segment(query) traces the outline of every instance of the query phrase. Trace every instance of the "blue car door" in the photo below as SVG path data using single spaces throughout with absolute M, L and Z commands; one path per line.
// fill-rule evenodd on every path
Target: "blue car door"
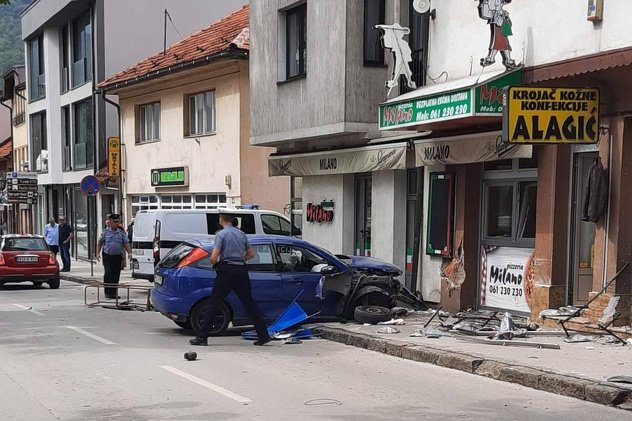
M 309 316 L 321 311 L 322 307 L 322 302 L 316 295 L 317 287 L 322 276 L 320 272 L 321 268 L 329 264 L 326 259 L 317 253 L 306 248 L 288 243 L 278 242 L 278 240 L 275 244 L 281 272 L 282 280 L 281 293 L 282 299 L 287 305 L 301 293 L 298 302 Z
M 273 321 L 284 309 L 283 304 L 279 299 L 281 292 L 281 276 L 277 269 L 276 263 L 271 243 L 251 245 L 255 252 L 255 257 L 247 262 L 251 284 L 252 295 L 263 317 L 269 321 Z M 232 292 L 229 299 L 237 317 L 248 317 L 242 305 Z

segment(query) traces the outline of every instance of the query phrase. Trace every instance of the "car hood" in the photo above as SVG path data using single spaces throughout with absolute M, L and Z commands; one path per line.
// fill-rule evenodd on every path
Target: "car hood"
M 337 255 L 337 257 L 346 263 L 352 268 L 357 270 L 376 271 L 383 272 L 389 274 L 398 275 L 402 275 L 402 270 L 392 264 L 376 258 L 361 256 L 355 256 Z

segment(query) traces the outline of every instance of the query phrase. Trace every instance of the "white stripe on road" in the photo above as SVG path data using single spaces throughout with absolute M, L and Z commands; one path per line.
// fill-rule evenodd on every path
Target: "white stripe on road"
M 249 399 L 232 392 L 222 387 L 199 378 L 182 371 L 170 366 L 159 366 L 163 369 L 179 376 L 204 387 L 211 390 L 216 392 L 226 397 L 234 400 L 240 403 L 245 404 L 253 401 Z
M 74 326 L 65 326 L 69 329 L 93 339 L 104 344 L 109 345 L 116 345 L 116 343 L 108 340 L 104 338 L 100 337 L 82 329 Z
M 36 310 L 32 309 L 32 307 L 27 307 L 19 304 L 15 304 L 13 305 L 24 310 L 30 311 L 31 312 L 39 316 L 46 316 L 43 313 Z

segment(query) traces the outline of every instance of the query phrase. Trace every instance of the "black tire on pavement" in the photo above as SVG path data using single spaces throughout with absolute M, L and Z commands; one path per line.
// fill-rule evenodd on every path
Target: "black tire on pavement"
M 225 303 L 221 303 L 211 329 L 210 336 L 217 336 L 222 335 L 226 331 L 231 320 L 230 312 Z M 191 327 L 196 334 L 198 333 L 200 329 L 201 319 L 203 312 L 207 310 L 210 305 L 210 299 L 206 298 L 198 302 L 193 308 L 190 315 L 190 319 Z
M 34 286 L 38 287 L 44 284 L 43 283 L 42 281 L 34 281 L 32 282 Z
M 60 285 L 60 279 L 58 278 L 56 279 L 50 279 L 48 282 L 50 289 L 58 289 Z
M 191 321 L 189 320 L 185 321 L 174 321 L 175 324 L 182 328 L 187 330 L 191 330 L 192 328 Z
M 391 312 L 388 308 L 377 306 L 360 306 L 355 308 L 354 313 L 354 319 L 361 323 L 378 324 L 376 323 L 387 321 L 392 319 Z

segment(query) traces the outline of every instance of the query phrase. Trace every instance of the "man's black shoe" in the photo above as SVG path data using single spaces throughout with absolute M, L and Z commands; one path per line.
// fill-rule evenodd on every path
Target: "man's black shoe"
M 264 339 L 260 339 L 254 342 L 254 345 L 258 346 L 262 346 L 266 344 L 271 341 L 272 341 L 272 338 L 270 337 L 268 337 Z
M 191 345 L 200 346 L 207 346 L 208 344 L 208 342 L 206 338 L 201 338 L 197 337 L 195 338 L 190 340 L 189 342 Z

